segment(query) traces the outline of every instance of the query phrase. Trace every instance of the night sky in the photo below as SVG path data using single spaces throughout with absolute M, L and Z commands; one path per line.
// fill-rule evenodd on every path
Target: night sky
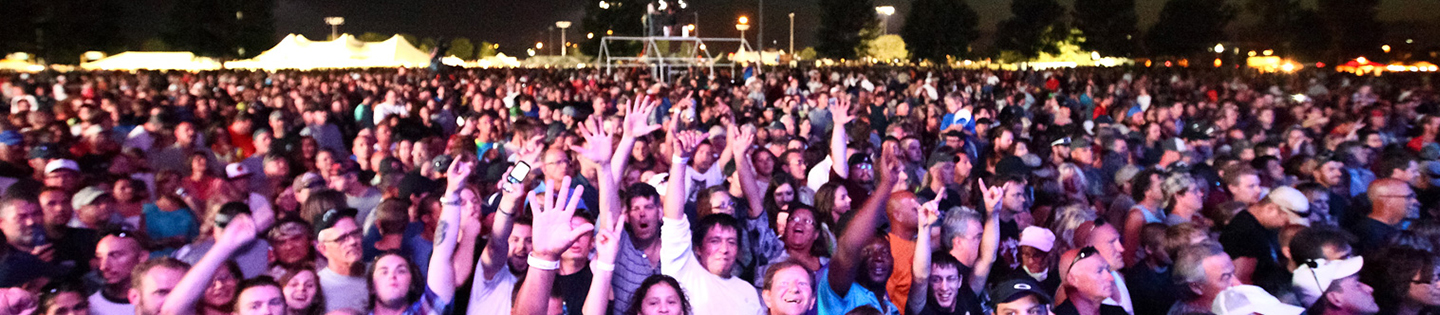
M 321 19 L 327 16 L 342 16 L 347 19 L 340 32 L 356 34 L 365 32 L 408 33 L 423 37 L 467 37 L 477 41 L 499 42 L 501 52 L 520 56 L 537 41 L 545 41 L 547 48 L 559 40 L 558 32 L 550 33 L 556 20 L 576 21 L 567 36 L 572 42 L 583 38 L 580 23 L 585 5 L 596 5 L 590 0 L 363 0 L 276 0 L 276 40 L 288 33 L 301 33 L 312 39 L 325 39 L 330 29 Z M 766 42 L 775 41 L 783 49 L 788 43 L 788 12 L 795 12 L 795 44 L 797 48 L 811 46 L 814 40 L 812 34 L 818 22 L 817 0 L 765 0 L 765 20 Z M 749 15 L 752 24 L 756 24 L 758 0 L 689 0 L 690 6 L 681 23 L 692 23 L 699 12 L 699 34 L 705 37 L 738 37 L 734 27 L 736 16 Z M 125 32 L 130 42 L 137 43 L 158 33 L 163 27 L 164 17 L 173 0 L 137 0 L 127 2 L 131 6 L 125 13 L 132 29 Z M 1430 13 L 1440 12 L 1440 0 L 1381 0 L 1380 17 L 1387 21 L 1422 21 L 1440 24 L 1440 18 Z M 966 0 L 980 15 L 982 32 L 993 30 L 995 24 L 1010 16 L 1008 0 Z M 1164 0 L 1136 0 L 1142 30 L 1154 23 Z M 908 11 L 910 0 L 875 0 L 876 5 L 894 5 L 898 10 L 888 23 L 890 33 L 898 33 Z M 756 29 L 746 33 L 753 44 Z M 1074 0 L 1060 0 L 1068 9 Z M 1247 16 L 1242 14 L 1240 23 L 1248 23 Z M 1314 0 L 1302 0 L 1312 8 Z M 1229 0 L 1238 4 L 1246 0 Z

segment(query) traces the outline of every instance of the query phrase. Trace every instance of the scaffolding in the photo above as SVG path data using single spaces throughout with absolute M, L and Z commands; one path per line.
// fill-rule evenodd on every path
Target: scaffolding
M 672 72 L 680 68 L 691 69 L 699 67 L 707 67 L 713 72 L 716 66 L 734 68 L 735 62 L 730 59 L 722 59 L 713 54 L 714 47 L 707 44 L 737 43 L 740 52 L 751 51 L 748 42 L 741 38 L 662 37 L 607 36 L 601 38 L 599 55 L 596 61 L 604 64 L 596 65 L 606 69 L 607 74 L 612 73 L 614 68 L 635 68 L 648 67 L 656 78 L 666 81 L 670 81 Z M 640 42 L 644 51 L 638 56 L 615 56 L 609 49 L 612 42 Z M 670 52 L 675 44 L 680 46 L 677 52 Z M 660 43 L 665 43 L 664 48 Z

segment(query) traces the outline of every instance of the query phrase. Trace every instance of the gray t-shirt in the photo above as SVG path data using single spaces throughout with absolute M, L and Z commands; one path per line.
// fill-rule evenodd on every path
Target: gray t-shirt
M 327 267 L 317 272 L 322 290 L 326 301 L 325 309 L 327 313 L 343 309 L 351 309 L 362 312 L 368 309 L 367 304 L 369 297 L 369 293 L 366 280 L 362 277 L 352 277 L 339 275 Z

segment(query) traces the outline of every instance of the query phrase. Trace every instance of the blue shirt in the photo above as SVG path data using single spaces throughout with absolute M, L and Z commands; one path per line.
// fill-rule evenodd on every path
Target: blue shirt
M 840 315 L 862 306 L 869 306 L 881 311 L 884 315 L 899 315 L 899 309 L 886 297 L 878 297 L 871 291 L 861 286 L 857 283 L 852 282 L 846 296 L 839 296 L 832 288 L 829 282 L 828 275 L 829 270 L 827 266 L 815 275 L 818 281 L 818 293 L 817 297 L 820 315 Z

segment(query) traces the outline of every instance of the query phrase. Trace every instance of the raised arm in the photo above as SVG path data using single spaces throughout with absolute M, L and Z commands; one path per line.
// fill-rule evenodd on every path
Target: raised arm
M 582 312 L 585 315 L 606 315 L 606 309 L 611 298 L 612 285 L 611 284 L 615 266 L 614 264 L 619 248 L 619 238 L 624 229 L 625 216 L 620 216 L 614 225 L 598 229 L 595 241 L 596 260 L 591 263 L 591 269 L 593 273 L 593 277 Z M 601 207 L 606 207 L 603 202 Z
M 930 245 L 931 241 L 931 229 L 936 226 L 939 220 L 939 201 L 944 198 L 944 190 L 941 190 L 935 199 L 922 205 L 917 211 L 918 230 L 912 268 L 912 281 L 906 307 L 906 314 L 919 314 L 926 303 L 929 286 L 928 282 L 931 271 L 931 261 L 932 249 Z
M 614 153 L 611 160 L 611 170 L 613 174 L 623 174 L 629 160 L 628 156 L 631 152 L 637 138 L 651 133 L 661 128 L 661 124 L 651 124 L 648 119 L 653 116 L 655 110 L 659 105 L 659 101 L 652 101 L 648 96 L 642 97 L 637 96 L 626 112 L 622 127 L 622 136 Z
M 184 275 L 164 300 L 160 314 L 165 315 L 190 315 L 195 314 L 200 299 L 210 284 L 216 271 L 241 247 L 255 239 L 257 232 L 257 227 L 254 220 L 248 215 L 242 214 L 233 218 L 226 229 L 217 229 L 215 245 L 193 266 Z
M 845 124 L 853 120 L 856 117 L 850 113 L 850 103 L 847 98 L 842 98 L 829 108 L 834 122 L 830 143 L 830 155 L 833 171 L 842 178 L 848 178 L 849 169 L 848 160 L 845 154 L 846 150 L 847 138 Z
M 604 130 L 603 123 L 597 114 L 589 119 L 577 124 L 578 133 L 585 138 L 586 143 L 582 146 L 571 146 L 570 149 L 587 159 L 596 164 L 598 187 L 600 191 L 599 195 L 600 211 L 596 221 L 599 226 L 613 226 L 612 221 L 623 212 L 613 205 L 618 202 L 619 194 L 612 167 L 606 167 L 611 165 L 613 149 L 612 145 L 613 139 L 612 135 Z M 603 206 L 608 204 L 612 206 Z
M 980 256 L 973 268 L 969 283 L 975 294 L 980 294 L 984 288 L 993 264 L 996 259 L 1000 241 L 999 220 L 999 214 L 1003 209 L 1003 200 L 1004 194 L 1012 189 L 1020 189 L 1021 187 L 1008 182 L 1003 187 L 987 186 L 981 179 L 979 183 L 987 213 L 987 218 L 984 224 Z
M 889 193 L 896 184 L 900 170 L 900 165 L 895 155 L 897 150 L 896 145 L 885 145 L 882 153 L 882 157 L 876 170 L 880 177 L 874 191 L 858 211 L 845 228 L 843 233 L 837 241 L 837 253 L 831 261 L 830 270 L 828 277 L 831 289 L 839 296 L 846 296 L 850 287 L 853 283 L 859 266 L 862 261 L 860 252 L 864 246 L 873 236 L 878 226 L 883 207 L 888 201 Z
M 727 130 L 729 150 L 736 158 L 736 166 L 745 201 L 750 208 L 746 218 L 752 219 L 758 218 L 766 212 L 763 206 L 764 193 L 756 181 L 757 176 L 747 152 L 752 147 L 755 133 L 746 131 L 731 124 Z
M 571 226 L 570 221 L 583 194 L 584 186 L 579 186 L 572 194 L 556 193 L 552 190 L 547 190 L 544 199 L 534 213 L 534 226 L 543 228 L 536 228 L 533 237 L 533 250 L 529 257 L 530 263 L 524 281 L 516 295 L 511 314 L 522 315 L 539 315 L 547 313 L 549 297 L 559 266 L 560 255 L 572 245 L 579 237 L 592 232 L 595 227 L 589 223 L 578 226 Z M 560 183 L 547 183 L 547 187 L 570 187 L 570 179 L 567 175 Z M 528 198 L 535 201 L 537 197 L 532 191 Z
M 435 233 L 433 249 L 429 262 L 429 270 L 426 283 L 430 291 L 436 294 L 436 303 L 440 305 L 449 304 L 453 299 L 456 285 L 455 266 L 453 260 L 458 241 L 461 221 L 462 203 L 460 193 L 474 166 L 473 162 L 463 154 L 451 164 L 446 172 L 447 180 L 447 188 L 441 199 L 442 208 Z
M 692 156 L 699 143 L 704 140 L 704 136 L 697 131 L 688 130 L 671 133 L 673 139 L 675 156 L 672 161 L 663 204 L 665 218 L 674 219 L 682 219 L 684 214 L 684 207 L 687 197 L 686 185 L 688 184 L 686 165 Z

